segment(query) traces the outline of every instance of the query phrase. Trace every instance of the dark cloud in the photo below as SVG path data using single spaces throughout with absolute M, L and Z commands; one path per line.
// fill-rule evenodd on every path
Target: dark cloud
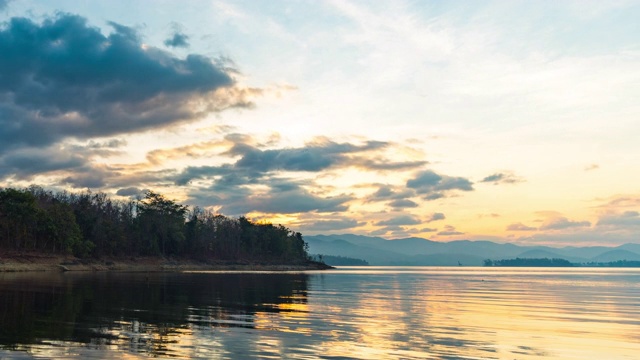
M 392 207 L 397 209 L 412 208 L 418 207 L 419 205 L 413 201 L 406 199 L 398 199 L 400 200 L 395 200 L 388 203 L 388 205 Z
M 345 211 L 349 209 L 344 203 L 351 200 L 351 197 L 345 196 L 329 197 L 319 196 L 312 194 L 308 191 L 301 188 L 297 188 L 269 194 L 265 196 L 261 195 L 255 195 L 248 198 L 246 207 L 240 205 L 240 207 L 247 210 L 242 212 L 257 211 L 268 213 L 282 213 L 289 214 L 313 211 L 322 212 L 328 212 Z
M 89 141 L 89 142 L 86 146 L 87 148 L 92 149 L 106 149 L 104 148 L 111 149 L 119 148 L 128 144 L 127 143 L 126 141 L 121 139 L 111 139 L 104 142 L 97 142 L 93 140 Z
M 446 218 L 444 214 L 436 212 L 428 216 L 428 217 L 425 222 L 429 223 L 430 222 L 441 220 L 443 220 Z
M 66 151 L 67 149 L 56 147 L 45 149 L 22 149 L 4 154 L 0 158 L 0 177 L 4 177 L 13 176 L 18 179 L 23 180 L 30 180 L 35 174 L 44 174 L 63 170 L 78 169 L 87 165 L 87 159 L 81 155 L 77 153 Z
M 640 213 L 637 211 L 626 211 L 620 214 L 608 214 L 600 218 L 597 223 L 597 226 L 616 226 L 631 227 L 640 226 Z
M 414 202 L 407 199 L 415 196 L 415 192 L 410 189 L 400 189 L 396 187 L 388 185 L 380 185 L 377 191 L 367 197 L 366 201 L 369 202 L 387 201 L 391 200 L 401 205 L 404 201 L 406 205 Z M 395 206 L 390 203 L 391 206 Z
M 508 231 L 530 231 L 537 230 L 537 228 L 528 226 L 521 223 L 514 223 L 507 226 L 507 228 Z
M 439 175 L 431 170 L 427 170 L 420 173 L 414 178 L 406 182 L 407 187 L 415 190 L 417 194 L 421 194 L 427 200 L 434 200 L 445 196 L 446 192 L 454 190 L 469 191 L 474 190 L 472 184 L 468 179 L 460 177 L 453 177 L 445 175 Z
M 106 184 L 103 179 L 118 176 L 118 169 L 110 168 L 95 164 L 93 158 L 98 157 L 105 158 L 123 153 L 118 149 L 126 143 L 116 138 L 102 142 L 90 141 L 85 144 L 55 144 L 45 148 L 19 148 L 5 151 L 4 154 L 0 153 L 0 179 L 12 177 L 18 180 L 30 180 L 37 175 L 54 175 L 60 177 L 69 176 L 61 181 L 72 185 L 77 184 L 80 188 L 89 187 L 95 188 Z
M 0 11 L 3 11 L 7 8 L 8 4 L 13 0 L 0 0 Z
M 61 180 L 61 183 L 65 184 L 70 185 L 75 188 L 86 188 L 95 189 L 104 187 L 107 183 L 106 181 L 106 177 L 100 174 L 96 173 L 76 173 Z
M 126 188 L 122 188 L 118 190 L 117 189 L 116 195 L 121 196 L 129 197 L 138 195 L 142 194 L 142 190 L 136 187 L 128 187 Z
M 262 195 L 254 194 L 241 203 L 229 204 L 223 205 L 222 210 L 228 209 L 235 214 L 243 214 L 253 211 L 257 211 L 267 213 L 282 213 L 287 214 L 316 211 L 317 212 L 328 212 L 345 211 L 349 208 L 344 204 L 353 199 L 348 196 L 327 197 L 315 195 L 304 189 L 300 188 Z
M 0 150 L 23 146 L 44 147 L 67 137 L 87 138 L 139 131 L 167 126 L 200 118 L 211 112 L 231 107 L 251 105 L 246 100 L 253 90 L 236 88 L 230 71 L 225 65 L 200 55 L 192 54 L 183 59 L 176 58 L 169 53 L 142 44 L 135 29 L 111 22 L 113 32 L 106 36 L 96 27 L 89 26 L 83 17 L 63 14 L 38 24 L 26 18 L 12 18 L 0 31 L 0 135 Z
M 237 186 L 233 185 L 228 188 L 217 183 L 207 189 L 193 189 L 189 190 L 190 203 L 201 206 L 218 206 L 221 212 L 229 216 L 240 215 L 255 211 L 266 213 L 283 213 L 288 214 L 308 212 L 328 213 L 348 210 L 347 202 L 354 199 L 349 195 L 332 196 L 326 196 L 312 193 L 294 182 L 281 179 L 263 179 L 260 185 L 270 190 L 264 192 L 256 191 L 245 186 Z
M 378 200 L 386 200 L 392 198 L 395 194 L 391 187 L 387 186 L 381 186 L 372 196 L 373 199 Z
M 380 226 L 394 226 L 413 225 L 420 224 L 420 221 L 414 217 L 409 215 L 401 215 L 390 219 L 381 221 L 375 223 L 375 225 Z
M 375 160 L 363 158 L 351 158 L 348 165 L 360 167 L 369 170 L 378 170 L 382 171 L 391 170 L 400 170 L 413 169 L 418 168 L 429 163 L 425 161 L 413 161 L 399 162 L 385 161 Z
M 213 177 L 223 175 L 231 174 L 234 169 L 228 165 L 222 166 L 197 166 L 195 167 L 191 166 L 187 167 L 178 174 L 174 179 L 176 185 L 186 185 L 190 182 L 195 179 L 199 179 Z M 246 182 L 237 184 L 240 185 L 246 183 Z
M 309 143 L 305 147 L 262 150 L 249 144 L 250 139 L 245 136 L 234 135 L 227 136 L 227 140 L 234 142 L 233 146 L 222 155 L 240 156 L 236 163 L 214 166 L 188 167 L 176 177 L 175 182 L 179 185 L 184 185 L 193 180 L 215 177 L 220 177 L 220 181 L 230 181 L 237 185 L 253 183 L 266 174 L 286 171 L 297 172 L 317 172 L 333 168 L 346 167 L 360 164 L 359 161 L 353 162 L 349 155 L 383 149 L 391 144 L 385 142 L 369 141 L 361 145 L 346 143 L 336 143 L 329 140 Z M 390 167 L 393 162 L 389 162 Z
M 542 226 L 540 226 L 539 230 L 560 230 L 569 228 L 582 227 L 588 227 L 592 224 L 588 221 L 574 221 L 570 220 L 565 217 L 555 217 L 544 222 Z
M 429 227 L 420 229 L 421 232 L 435 232 L 439 230 L 436 228 L 427 228 Z
M 348 143 L 338 143 L 330 141 L 322 141 L 308 144 L 301 148 L 292 148 L 261 150 L 243 143 L 236 144 L 228 153 L 243 156 L 236 163 L 235 167 L 248 168 L 257 171 L 264 172 L 276 170 L 285 171 L 300 171 L 315 172 L 337 166 L 346 166 L 361 165 L 359 160 L 354 161 L 347 155 L 357 153 L 378 150 L 389 146 L 389 142 L 369 141 L 362 145 L 356 145 Z M 392 162 L 386 165 L 391 166 Z
M 485 183 L 493 183 L 495 186 L 502 183 L 507 184 L 512 184 L 522 182 L 523 180 L 511 173 L 495 173 L 482 179 L 480 182 Z
M 164 41 L 165 46 L 169 47 L 173 47 L 188 48 L 189 46 L 189 41 L 188 43 L 189 36 L 186 35 L 180 32 L 175 32 L 172 36 Z
M 442 198 L 446 197 L 445 196 L 443 193 L 439 192 L 434 192 L 436 193 L 432 193 L 425 196 L 424 199 L 429 201 L 436 200 Z

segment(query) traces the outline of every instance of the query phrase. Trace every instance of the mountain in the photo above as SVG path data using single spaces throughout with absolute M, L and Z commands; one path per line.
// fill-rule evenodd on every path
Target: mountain
M 627 250 L 635 253 L 640 254 L 640 244 L 634 244 L 628 243 L 630 244 L 625 244 L 618 247 L 616 248 L 618 249 Z
M 626 250 L 622 249 L 617 249 L 608 251 L 597 256 L 591 259 L 592 262 L 611 262 L 621 260 L 636 261 L 640 261 L 640 254 Z
M 571 247 L 553 248 L 553 252 L 558 253 L 561 257 L 565 258 L 570 257 L 576 257 L 586 259 L 590 259 L 608 251 L 615 249 L 611 247 L 598 246 L 586 247 L 575 247 Z
M 309 253 L 327 255 L 349 257 L 362 259 L 368 262 L 372 265 L 389 265 L 394 262 L 401 262 L 405 259 L 406 255 L 399 254 L 391 251 L 370 247 L 357 245 L 342 239 L 330 239 L 324 240 L 321 238 L 309 237 L 305 237 L 305 241 L 309 244 Z
M 590 247 L 566 247 L 558 248 L 543 246 L 524 246 L 507 243 L 498 243 L 490 241 L 478 241 L 462 240 L 446 242 L 439 242 L 416 237 L 388 240 L 384 238 L 350 234 L 328 235 L 305 236 L 305 240 L 309 245 L 309 253 L 349 257 L 366 260 L 371 265 L 428 266 L 455 266 L 459 264 L 466 266 L 481 266 L 484 259 L 539 258 L 562 258 L 576 263 L 597 262 L 607 262 L 621 260 L 640 260 L 640 244 L 627 244 L 617 247 L 594 246 Z

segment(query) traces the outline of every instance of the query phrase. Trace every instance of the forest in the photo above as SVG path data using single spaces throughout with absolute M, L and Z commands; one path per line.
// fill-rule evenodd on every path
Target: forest
M 245 217 L 231 218 L 201 208 L 182 205 L 156 192 L 148 191 L 141 198 L 124 201 L 110 199 L 105 193 L 86 191 L 78 193 L 48 191 L 39 186 L 33 185 L 24 189 L 6 188 L 0 189 L 0 250 L 35 251 L 60 254 L 66 253 L 85 258 L 152 256 L 191 258 L 196 260 L 255 261 L 278 263 L 301 263 L 309 260 L 308 247 L 301 234 L 281 225 L 253 222 Z
M 494 260 L 488 259 L 484 260 L 484 266 L 491 266 L 514 267 L 571 267 L 576 265 L 564 259 L 555 258 L 551 259 L 545 258 L 517 258 L 513 259 Z

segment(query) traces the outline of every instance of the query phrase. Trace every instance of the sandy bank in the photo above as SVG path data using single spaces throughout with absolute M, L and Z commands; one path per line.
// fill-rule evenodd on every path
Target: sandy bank
M 324 270 L 332 267 L 316 262 L 312 262 L 301 264 L 279 264 L 250 262 L 246 261 L 230 262 L 213 261 L 209 262 L 200 262 L 188 259 L 168 259 L 157 257 L 116 258 L 98 259 L 79 259 L 69 255 L 57 255 L 25 252 L 21 253 L 17 252 L 0 253 L 0 272 L 47 271 L 111 271 L 134 272 L 206 271 L 223 270 L 270 271 Z

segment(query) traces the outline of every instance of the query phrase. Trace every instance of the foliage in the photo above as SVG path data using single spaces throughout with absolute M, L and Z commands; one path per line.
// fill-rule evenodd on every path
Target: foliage
M 333 266 L 367 266 L 370 264 L 366 260 L 348 257 L 333 255 L 318 254 L 311 256 L 312 260 L 322 262 L 328 265 Z
M 127 256 L 173 256 L 194 258 L 202 260 L 288 262 L 304 262 L 309 260 L 307 245 L 300 234 L 280 225 L 265 223 L 254 223 L 244 217 L 233 219 L 197 207 L 189 208 L 152 191 L 147 191 L 142 199 L 127 201 L 113 201 L 105 194 L 88 191 L 76 194 L 65 192 L 55 193 L 36 186 L 24 189 L 0 188 L 0 248 L 16 250 L 34 250 L 58 253 L 73 253 L 80 257 Z
M 518 258 L 514 259 L 494 260 L 488 259 L 484 260 L 484 266 L 492 266 L 515 267 L 569 267 L 574 266 L 574 264 L 564 259 L 555 258 L 551 259 L 545 258 Z
M 592 267 L 640 267 L 640 261 L 628 260 L 616 260 L 618 261 L 606 262 L 593 262 L 583 263 L 579 266 Z

